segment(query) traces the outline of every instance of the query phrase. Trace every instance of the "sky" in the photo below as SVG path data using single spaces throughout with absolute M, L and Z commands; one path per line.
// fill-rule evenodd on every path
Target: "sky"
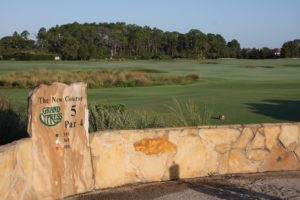
M 235 39 L 239 41 L 242 47 L 259 48 L 265 47 L 274 48 L 281 47 L 284 42 L 296 39 L 300 39 L 300 0 L 50 0 L 1 0 L 0 15 L 0 38 L 4 36 L 10 35 L 15 31 L 21 32 L 26 29 L 30 32 L 33 39 L 41 27 L 49 28 L 58 25 L 76 22 L 82 23 L 117 22 L 124 22 L 128 24 L 136 24 L 142 26 L 156 27 L 166 31 L 177 31 L 182 33 L 186 33 L 191 29 L 198 29 L 205 33 L 216 33 L 220 34 L 228 41 Z

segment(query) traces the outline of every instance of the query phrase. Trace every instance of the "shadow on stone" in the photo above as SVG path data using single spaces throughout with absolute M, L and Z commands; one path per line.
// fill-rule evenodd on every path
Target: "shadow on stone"
M 194 184 L 189 182 L 185 182 L 189 187 L 191 189 L 198 192 L 205 194 L 223 199 L 230 200 L 241 200 L 239 199 L 248 200 L 264 199 L 273 200 L 279 200 L 282 199 L 274 196 L 271 196 L 266 194 L 253 191 L 234 185 L 228 184 L 212 183 L 214 182 L 208 183 L 202 183 Z
M 248 106 L 249 110 L 255 113 L 260 114 L 271 117 L 275 119 L 289 121 L 293 122 L 300 121 L 300 101 L 284 100 L 264 100 L 260 103 L 251 103 L 245 104 Z
M 180 176 L 179 175 L 179 165 L 174 162 L 173 162 L 172 166 L 169 168 L 170 180 L 178 180 Z

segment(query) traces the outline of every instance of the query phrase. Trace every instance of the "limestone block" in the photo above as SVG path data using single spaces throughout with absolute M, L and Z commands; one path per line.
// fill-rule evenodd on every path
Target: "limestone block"
M 170 142 L 176 145 L 177 145 L 180 135 L 181 130 L 179 129 L 174 129 L 170 130 L 168 134 L 167 133 Z
M 142 135 L 143 135 L 143 138 L 147 137 L 148 138 L 152 138 L 161 137 L 167 134 L 169 132 L 165 129 L 145 129 Z
M 218 157 L 217 153 L 211 145 L 206 141 L 202 139 L 198 136 L 191 135 L 187 135 L 180 138 L 177 145 L 177 152 L 174 158 L 174 165 L 176 165 L 178 170 L 178 178 L 189 178 L 193 177 L 206 176 L 210 173 L 217 172 L 218 168 Z
M 223 153 L 220 157 L 219 166 L 219 174 L 226 174 L 228 171 L 228 165 L 229 157 L 229 153 L 225 153 L 224 155 Z
M 188 136 L 186 135 L 198 136 L 199 132 L 199 129 L 197 128 L 183 128 L 181 131 L 180 136 Z
M 136 142 L 143 139 L 145 137 L 145 133 L 144 130 L 120 130 L 119 134 L 126 140 L 129 142 L 135 143 Z M 150 135 L 149 132 L 147 133 L 148 137 L 155 137 L 155 134 L 154 133 Z M 109 131 L 108 133 L 110 133 Z M 102 132 L 101 133 L 102 135 Z
M 18 173 L 19 185 L 13 188 L 17 189 L 21 190 L 15 192 L 19 194 L 23 199 L 34 199 L 33 188 L 33 179 L 32 181 L 33 173 L 33 167 L 32 146 L 32 142 L 31 138 L 27 138 L 29 139 L 24 139 L 20 140 L 17 142 L 16 151 L 16 156 L 18 168 Z M 23 189 L 18 189 L 21 188 Z
M 30 92 L 29 97 L 29 110 L 28 131 L 32 138 L 33 174 L 33 191 L 37 199 L 44 199 L 48 198 L 57 199 L 67 196 L 92 190 L 93 186 L 93 179 L 89 145 L 88 126 L 88 115 L 86 93 L 86 84 L 80 83 L 76 83 L 69 86 L 61 83 L 54 83 L 50 85 L 42 85 Z
M 146 129 L 144 130 L 119 130 L 118 132 L 124 139 L 129 141 L 133 143 L 135 143 L 145 138 L 155 138 L 164 136 L 168 135 L 169 131 L 166 129 Z M 113 133 L 116 131 L 101 131 L 101 133 Z
M 135 173 L 139 176 L 139 180 L 143 182 L 147 182 L 160 181 L 162 180 L 166 171 L 169 170 L 168 162 L 168 158 L 170 154 L 170 153 L 158 154 L 147 155 L 143 153 L 136 153 L 136 154 L 130 157 L 130 162 L 133 166 L 134 168 L 138 169 L 138 173 Z M 175 152 L 171 153 L 171 154 L 175 154 Z
M 26 183 L 24 179 L 20 178 L 17 178 L 14 183 L 13 186 L 13 187 L 9 193 L 9 194 L 13 194 L 13 198 L 11 199 L 22 199 L 22 194 L 24 190 L 25 192 L 26 187 Z M 10 199 L 10 198 L 11 197 L 7 198 Z
M 264 135 L 264 127 L 259 127 L 257 132 L 262 133 L 260 134 Z
M 261 149 L 265 148 L 265 138 L 262 134 L 261 136 L 261 133 L 257 132 L 251 144 L 251 148 L 253 149 L 257 149 L 261 148 Z
M 285 148 L 290 151 L 294 151 L 297 147 L 297 143 L 298 144 L 296 141 L 294 142 L 287 146 L 289 147 Z
M 33 194 L 31 191 L 26 191 L 23 195 L 23 200 L 33 200 L 34 199 Z
M 26 199 L 30 200 L 33 199 L 32 190 L 32 160 L 31 153 L 32 147 L 30 139 L 23 139 L 16 142 L 0 147 L 0 199 L 8 200 L 11 199 L 19 199 L 21 200 Z
M 15 155 L 15 148 L 16 144 L 10 144 L 0 147 L 0 199 L 7 199 L 11 188 L 13 183 L 12 183 L 15 178 L 15 170 L 17 163 L 17 161 Z
M 295 150 L 296 151 L 294 151 L 297 156 L 297 157 L 300 163 L 300 145 L 298 145 Z
M 163 178 L 165 173 L 168 169 L 168 159 L 170 155 L 174 155 L 176 152 L 176 145 L 169 141 L 168 136 L 165 136 L 153 138 L 151 139 L 147 137 L 133 144 L 134 148 L 136 152 L 135 154 L 131 156 L 130 160 L 132 165 L 140 171 L 137 173 L 141 175 L 140 180 L 148 182 L 157 181 L 161 181 Z
M 278 143 L 274 145 L 270 154 L 268 155 L 263 164 L 260 168 L 259 171 L 263 172 L 266 171 L 277 171 L 296 170 L 300 169 L 300 163 L 293 152 L 290 152 L 285 149 Z
M 270 150 L 271 150 L 274 144 L 275 144 L 279 134 L 280 134 L 280 126 L 274 126 L 268 125 L 270 126 L 265 126 L 264 129 L 264 134 L 266 138 L 266 147 Z
M 297 125 L 282 125 L 281 130 L 281 135 L 280 133 L 279 139 L 286 149 L 293 151 L 296 147 L 298 143 L 298 134 L 299 130 Z
M 154 138 L 152 139 L 148 138 L 144 138 L 144 139 L 134 143 L 134 147 L 136 151 L 140 151 L 147 155 L 155 155 L 164 153 L 168 153 L 176 151 L 176 145 L 170 142 L 169 141 L 167 136 L 163 136 L 163 137 Z
M 254 126 L 256 127 L 251 127 L 251 129 L 254 134 L 254 135 L 258 132 L 259 128 L 260 127 Z
M 251 128 L 244 128 L 244 129 L 241 135 L 233 146 L 233 148 L 237 148 L 244 149 L 252 138 L 253 138 L 254 135 Z
M 230 150 L 231 146 L 228 144 L 217 144 L 215 148 L 217 152 L 222 154 L 228 152 Z
M 228 172 L 231 173 L 253 173 L 258 171 L 259 164 L 250 160 L 248 160 L 244 154 L 241 151 L 237 150 L 232 150 L 229 155 L 228 168 Z
M 131 181 L 129 176 L 130 172 L 129 165 L 129 160 L 128 153 L 123 137 L 119 134 L 106 133 L 100 134 L 97 133 L 93 135 L 91 142 L 91 148 L 93 163 L 95 183 L 95 188 L 98 189 L 104 188 L 113 187 L 129 183 L 139 181 L 134 178 Z M 137 176 L 133 172 L 132 177 Z
M 252 150 L 246 151 L 247 158 L 251 160 L 258 161 L 264 160 L 267 156 L 269 153 L 268 151 L 260 149 L 255 149 L 257 150 Z
M 299 131 L 298 132 L 299 137 L 298 141 L 299 139 L 299 144 L 300 142 L 300 123 L 298 123 L 297 127 L 298 125 L 298 128 Z
M 217 145 L 218 144 L 229 144 L 235 141 L 239 137 L 240 133 L 241 132 L 237 129 L 229 128 L 217 128 L 213 129 L 199 129 L 199 133 L 200 137 L 209 142 Z

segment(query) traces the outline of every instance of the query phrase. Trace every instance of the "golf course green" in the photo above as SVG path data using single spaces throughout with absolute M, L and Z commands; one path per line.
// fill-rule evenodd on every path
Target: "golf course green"
M 287 122 L 300 121 L 300 59 L 245 60 L 235 59 L 219 59 L 217 60 L 177 60 L 155 61 L 61 61 L 0 61 L 0 77 L 5 75 L 11 72 L 42 69 L 53 70 L 70 70 L 77 71 L 101 69 L 129 70 L 140 70 L 149 71 L 149 73 L 162 73 L 178 75 L 185 75 L 193 73 L 199 75 L 200 79 L 192 84 L 180 85 L 167 85 L 143 87 L 125 87 L 93 89 L 88 89 L 88 101 L 91 103 L 114 104 L 124 104 L 130 109 L 139 111 L 142 110 L 153 111 L 163 115 L 168 111 L 167 106 L 172 105 L 174 98 L 180 101 L 190 101 L 194 102 L 200 106 L 206 107 L 212 114 L 211 124 L 269 123 L 278 122 Z M 0 93 L 12 99 L 15 103 L 26 105 L 29 89 L 15 88 L 0 88 Z M 216 119 L 218 115 L 224 115 L 226 120 L 220 120 Z

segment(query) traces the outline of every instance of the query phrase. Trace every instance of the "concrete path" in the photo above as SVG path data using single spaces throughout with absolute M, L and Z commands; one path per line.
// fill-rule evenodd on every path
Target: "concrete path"
M 194 179 L 174 181 L 171 181 L 160 183 L 140 184 L 99 191 L 96 191 L 82 195 L 66 198 L 69 200 L 121 200 L 193 200 L 197 199 L 212 200 L 226 199 L 231 200 L 237 200 L 241 199 L 246 200 L 262 199 L 275 200 L 283 199 L 296 200 L 300 200 L 300 171 L 295 172 L 282 172 L 244 175 L 226 176 L 217 176 Z

